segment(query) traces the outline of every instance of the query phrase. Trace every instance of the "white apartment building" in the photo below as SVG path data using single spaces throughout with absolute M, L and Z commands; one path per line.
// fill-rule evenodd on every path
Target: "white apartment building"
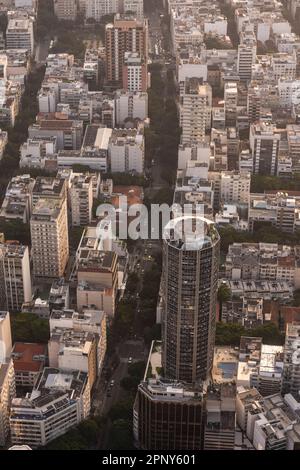
M 74 21 L 76 20 L 78 9 L 78 4 L 76 0 L 54 0 L 54 10 L 55 14 L 59 20 Z
M 192 78 L 185 80 L 185 86 L 183 94 L 181 96 L 180 119 L 180 123 L 182 130 L 182 136 L 181 141 L 183 144 L 187 143 L 196 144 L 205 142 L 205 130 L 210 128 L 211 122 L 212 90 L 209 84 L 202 84 L 201 80 Z
M 134 172 L 140 174 L 142 174 L 144 170 L 144 153 L 145 153 L 143 132 L 141 130 L 131 129 L 126 130 L 120 129 L 114 129 L 109 144 L 109 156 L 111 172 L 113 173 L 118 172 Z
M 268 396 L 281 391 L 283 368 L 283 346 L 267 345 L 262 345 L 259 357 L 252 357 L 248 359 L 243 358 L 238 362 L 237 381 L 237 386 L 242 386 L 246 388 L 255 388 L 263 396 Z M 251 340 L 255 340 L 257 338 L 248 338 Z
M 284 349 L 284 369 L 282 389 L 283 393 L 291 393 L 298 401 L 300 398 L 300 324 L 295 322 L 293 323 L 288 323 L 286 329 L 286 335 Z
M 234 280 L 257 280 L 284 281 L 291 284 L 297 289 L 300 284 L 300 279 L 299 256 L 298 247 L 294 247 L 269 243 L 234 243 L 229 246 L 225 264 L 226 278 Z
M 211 155 L 211 150 L 208 144 L 189 145 L 191 144 L 180 144 L 178 148 L 178 170 L 185 170 L 189 165 L 198 164 L 203 164 L 203 168 L 206 168 L 206 179 L 208 173 L 210 157 Z
M 101 372 L 106 351 L 106 317 L 105 312 L 94 309 L 85 309 L 80 313 L 76 312 L 73 310 L 64 308 L 63 310 L 53 310 L 51 314 L 49 322 L 50 324 L 50 333 L 56 328 L 61 329 L 73 329 L 74 331 L 85 332 L 89 332 L 95 334 L 97 339 L 97 370 L 98 376 Z
M 34 276 L 39 277 L 54 278 L 58 278 L 63 276 L 69 255 L 68 227 L 67 212 L 67 203 L 66 199 L 54 199 L 40 198 L 33 209 L 30 225 L 32 246 L 33 272 Z
M 296 105 L 300 104 L 300 80 L 290 80 L 278 79 L 278 89 L 280 106 L 291 109 L 292 105 Z
M 0 311 L 0 363 L 3 362 L 7 362 L 9 359 L 11 354 L 12 348 L 12 338 L 11 333 L 10 316 L 9 312 L 5 311 Z
M 113 318 L 115 311 L 116 303 L 115 299 L 115 295 L 112 289 L 106 287 L 102 287 L 97 284 L 89 283 L 85 281 L 79 281 L 77 287 L 76 295 L 77 307 L 80 313 L 81 312 L 88 307 L 87 306 L 93 305 L 97 309 L 104 311 L 109 318 Z
M 14 398 L 16 393 L 15 386 L 15 379 L 13 363 L 11 359 L 7 362 L 0 362 L 0 446 L 5 446 L 10 430 L 9 419 L 11 404 Z M 0 321 L 1 322 L 1 316 Z
M 37 138 L 29 139 L 21 145 L 20 150 L 20 160 L 19 164 L 21 168 L 23 167 L 44 168 L 47 160 L 53 158 L 55 161 L 57 149 L 56 142 L 56 137 L 48 138 Z
M 124 13 L 128 12 L 132 12 L 138 19 L 142 19 L 144 15 L 144 0 L 123 0 L 123 9 Z
M 34 50 L 34 38 L 33 23 L 32 19 L 28 18 L 11 18 L 8 23 L 6 34 L 6 49 L 24 49 L 28 50 L 29 54 L 32 54 Z
M 292 54 L 279 53 L 272 56 L 272 68 L 274 75 L 275 80 L 284 79 L 295 80 L 296 76 L 296 68 L 297 64 L 296 55 Z
M 84 226 L 89 225 L 92 219 L 93 195 L 93 184 L 91 176 L 87 176 L 84 174 L 80 174 L 73 177 L 71 181 L 71 186 L 69 190 L 69 195 L 71 211 L 71 220 L 72 226 Z
M 50 367 L 55 367 L 69 371 L 78 370 L 87 374 L 90 387 L 91 389 L 98 374 L 97 355 L 97 344 L 98 342 L 95 334 L 85 331 L 76 331 L 72 329 L 58 328 L 53 328 L 48 344 L 49 364 Z
M 227 19 L 223 16 L 215 17 L 213 14 L 211 18 L 208 15 L 208 17 L 204 22 L 204 33 L 208 34 L 211 33 L 221 36 L 226 36 L 227 34 Z
M 76 370 L 68 372 L 53 368 L 45 368 L 41 377 L 29 398 L 15 398 L 12 402 L 10 418 L 11 440 L 14 445 L 28 445 L 33 448 L 47 445 L 51 441 L 62 435 L 88 417 L 90 413 L 90 388 L 88 378 L 86 373 Z
M 134 92 L 135 91 L 146 92 L 148 85 L 148 76 L 147 67 L 143 58 L 140 57 L 139 53 L 133 52 L 125 52 L 124 56 L 123 77 L 123 89 Z
M 245 204 L 249 205 L 250 197 L 250 193 L 251 175 L 248 171 L 241 172 L 233 171 L 231 172 L 221 172 L 220 183 L 220 198 L 221 202 L 229 203 Z
M 148 94 L 140 92 L 133 92 L 117 91 L 115 97 L 115 102 L 116 122 L 117 126 L 121 126 L 126 125 L 126 120 L 131 122 L 137 120 L 143 121 L 148 118 Z
M 236 126 L 237 113 L 238 99 L 238 88 L 236 82 L 226 82 L 224 88 L 224 98 L 225 120 L 225 126 Z
M 2 204 L 0 212 L 0 216 L 7 220 L 14 219 L 19 219 L 24 223 L 28 223 L 30 218 L 32 206 L 32 193 L 35 180 L 28 175 L 23 174 L 12 178 L 7 187 L 4 200 Z
M 192 56 L 188 58 L 182 58 L 178 59 L 179 63 L 177 66 L 177 79 L 179 84 L 181 88 L 184 87 L 184 83 L 187 78 L 202 78 L 205 83 L 207 80 L 207 65 L 204 61 L 197 57 Z
M 110 14 L 119 12 L 119 0 L 86 0 L 86 6 L 85 13 L 86 19 L 92 18 L 98 21 L 100 20 L 102 16 Z
M 29 251 L 28 247 L 17 244 L 6 243 L 0 245 L 0 304 L 2 308 L 6 308 L 8 311 L 13 312 L 21 311 L 22 303 L 31 301 L 32 295 L 30 264 Z
M 52 113 L 56 112 L 57 102 L 57 96 L 55 92 L 55 90 L 49 89 L 42 89 L 38 95 L 39 112 L 42 113 Z

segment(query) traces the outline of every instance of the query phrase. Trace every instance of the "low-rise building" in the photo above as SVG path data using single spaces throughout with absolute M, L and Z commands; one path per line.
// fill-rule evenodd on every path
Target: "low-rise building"
M 289 282 L 297 289 L 300 285 L 300 267 L 299 258 L 300 252 L 298 247 L 266 243 L 234 243 L 229 246 L 225 264 L 226 278 L 234 280 L 265 280 L 284 281 Z
M 90 388 L 87 373 L 78 370 L 70 371 L 61 371 L 55 368 L 46 367 L 38 380 L 36 385 L 29 398 L 15 398 L 12 402 L 10 417 L 11 440 L 13 445 L 28 445 L 33 448 L 44 446 L 78 424 L 89 416 L 90 410 Z
M 9 183 L 7 187 L 4 200 L 2 204 L 0 212 L 0 216 L 6 220 L 12 220 L 17 219 L 24 223 L 29 223 L 30 218 L 32 209 L 32 193 L 35 182 L 35 180 L 28 175 L 24 174 L 12 178 Z
M 13 347 L 12 352 L 12 356 L 15 374 L 15 381 L 16 387 L 24 387 L 32 389 L 35 385 L 37 380 L 45 365 L 47 356 L 47 347 L 45 344 L 16 342 Z

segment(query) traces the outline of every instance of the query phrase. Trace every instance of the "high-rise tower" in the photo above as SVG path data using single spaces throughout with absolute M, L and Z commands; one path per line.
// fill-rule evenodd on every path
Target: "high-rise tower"
M 192 384 L 206 379 L 212 366 L 215 336 L 216 314 L 216 304 L 219 258 L 220 237 L 213 223 L 207 219 L 197 216 L 187 216 L 172 219 L 166 227 L 163 236 L 163 302 L 164 306 L 162 335 L 164 377 Z

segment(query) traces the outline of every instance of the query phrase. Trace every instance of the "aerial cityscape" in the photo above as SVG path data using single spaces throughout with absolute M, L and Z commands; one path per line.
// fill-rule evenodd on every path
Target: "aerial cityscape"
M 110 452 L 108 460 L 101 463 L 135 466 L 135 458 L 113 457 L 116 450 L 132 455 L 155 450 L 150 464 L 195 464 L 196 451 L 300 450 L 300 0 L 4 0 L 0 2 L 0 450 L 52 451 L 81 450 Z M 161 456 L 167 452 L 171 460 L 161 462 Z

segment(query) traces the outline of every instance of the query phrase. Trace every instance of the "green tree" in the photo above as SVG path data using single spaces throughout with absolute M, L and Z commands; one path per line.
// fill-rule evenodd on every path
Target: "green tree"
M 83 421 L 79 424 L 78 429 L 80 433 L 90 445 L 96 444 L 99 431 L 99 427 L 97 423 L 94 419 L 88 419 Z
M 131 420 L 132 418 L 132 409 L 133 401 L 132 397 L 129 397 L 129 398 L 121 400 L 119 402 L 112 406 L 108 414 L 109 418 L 113 421 L 121 419 L 124 420 Z
M 128 366 L 128 374 L 132 377 L 136 377 L 140 379 L 142 378 L 145 371 L 145 362 L 143 361 L 138 361 Z
M 124 377 L 121 381 L 121 385 L 124 389 L 124 390 L 132 392 L 136 392 L 138 386 L 141 380 L 136 377 L 128 376 L 126 377 Z
M 124 419 L 120 419 L 113 422 L 110 434 L 109 443 L 110 441 L 110 448 L 114 450 L 134 450 L 133 443 L 132 422 Z
M 12 336 L 13 342 L 30 342 L 47 343 L 49 339 L 50 333 L 49 328 L 49 324 L 48 320 L 39 317 L 34 314 L 28 313 L 21 313 L 17 314 L 11 314 L 11 322 Z
M 271 344 L 278 345 L 283 344 L 284 338 L 277 326 L 273 322 L 268 322 L 260 326 L 251 329 L 247 329 L 241 325 L 236 323 L 226 323 L 218 322 L 216 326 L 216 339 L 215 341 L 216 345 L 224 345 L 239 346 L 240 342 L 240 337 L 242 336 L 261 337 L 264 344 Z

